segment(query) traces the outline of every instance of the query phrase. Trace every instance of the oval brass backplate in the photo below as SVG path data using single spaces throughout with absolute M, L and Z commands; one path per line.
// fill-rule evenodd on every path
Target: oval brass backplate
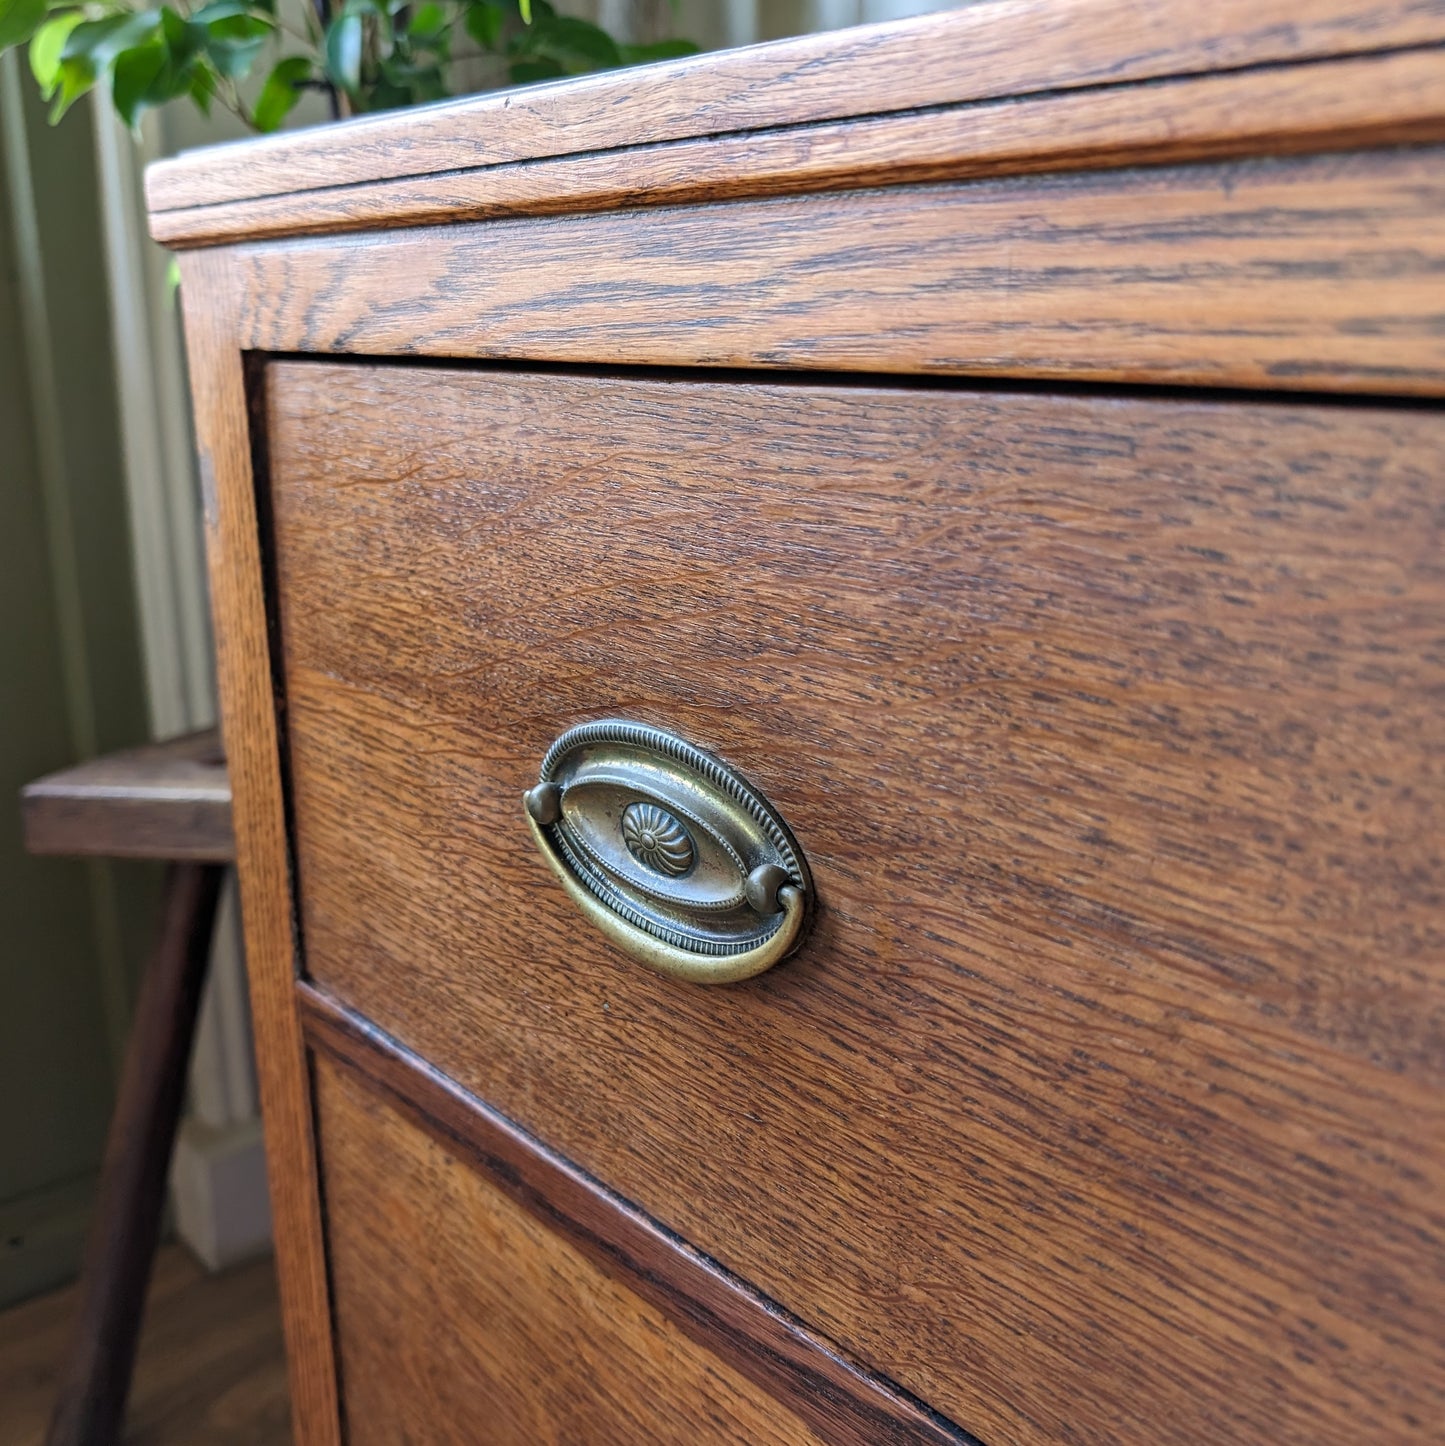
M 798 948 L 810 916 L 813 890 L 807 864 L 789 828 L 758 791 L 719 759 L 676 736 L 646 724 L 607 719 L 570 728 L 552 744 L 542 762 L 538 783 L 523 796 L 532 836 L 564 888 L 598 928 L 627 954 L 661 973 L 698 983 L 729 983 L 759 974 Z

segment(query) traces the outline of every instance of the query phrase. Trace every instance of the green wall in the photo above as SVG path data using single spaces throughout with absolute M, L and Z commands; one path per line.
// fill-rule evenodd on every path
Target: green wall
M 0 66 L 0 1306 L 55 1283 L 73 1272 L 96 1174 L 133 987 L 146 940 L 156 880 L 149 868 L 27 857 L 22 850 L 16 794 L 23 782 L 87 755 L 144 740 L 147 725 L 133 597 L 90 118 L 79 109 L 54 131 L 45 126 L 30 85 L 20 86 L 13 56 Z

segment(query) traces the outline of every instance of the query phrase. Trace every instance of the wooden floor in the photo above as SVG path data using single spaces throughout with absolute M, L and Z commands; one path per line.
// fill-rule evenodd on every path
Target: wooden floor
M 272 1263 L 268 1259 L 210 1277 L 178 1246 L 162 1249 L 154 1273 L 124 1440 L 131 1446 L 288 1446 L 290 1440 L 284 1358 Z M 40 1446 L 53 1398 L 55 1374 L 68 1340 L 74 1290 L 67 1289 L 28 1302 L 0 1315 L 0 1446 Z

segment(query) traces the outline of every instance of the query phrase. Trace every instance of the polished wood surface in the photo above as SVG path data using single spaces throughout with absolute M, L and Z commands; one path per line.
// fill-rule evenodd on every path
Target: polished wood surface
M 443 1276 L 427 1219 L 477 1213 L 519 1246 L 555 1346 L 580 1288 L 635 1326 L 646 1314 L 735 1410 L 774 1408 L 823 1440 L 855 1439 L 868 1401 L 992 1443 L 1424 1443 L 1445 1413 L 1445 1129 L 1440 952 L 1441 420 L 1422 400 L 1445 395 L 1440 125 L 1445 17 L 1437 0 L 1231 0 L 1190 8 L 1117 0 L 996 0 L 932 17 L 372 119 L 168 162 L 150 173 L 153 231 L 181 245 L 222 684 L 298 1438 L 337 1446 L 340 1390 L 374 1419 L 449 1440 L 447 1411 L 422 1422 L 382 1378 L 413 1379 L 474 1323 L 455 1301 L 430 1315 L 403 1268 L 454 1292 L 492 1290 L 496 1271 Z M 517 801 L 550 739 L 579 718 L 623 711 L 681 731 L 752 774 L 797 827 L 820 884 L 819 930 L 800 958 L 740 989 L 689 991 L 645 975 L 590 939 L 530 851 Z M 509 1297 L 491 1317 L 504 1353 L 526 1337 Z M 353 1263 L 331 1295 L 327 1230 Z M 360 1070 L 356 1108 L 334 1109 L 336 1082 Z M 381 1132 L 396 1179 L 357 1145 Z M 319 1142 L 307 1040 L 324 1076 Z M 393 1239 L 362 1230 L 383 1200 Z M 584 1353 L 612 1327 L 577 1324 Z M 374 1262 L 390 1312 L 364 1292 Z
M 294 995 L 296 958 L 285 816 L 252 459 L 245 361 L 236 345 L 238 300 L 224 253 L 199 252 L 187 257 L 184 317 L 188 367 L 197 434 L 220 701 L 233 799 L 233 819 L 252 1019 L 257 1041 L 257 1081 L 264 1122 L 271 1211 L 286 1337 L 292 1413 L 297 1441 L 307 1446 L 341 1446 L 335 1367 L 306 1055 Z
M 161 1229 L 171 1154 L 187 1083 L 187 1068 L 211 947 L 215 914 L 225 870 L 218 864 L 186 862 L 169 866 L 159 938 L 141 980 L 101 1167 L 100 1180 L 82 1264 L 72 1342 L 60 1376 L 46 1446 L 108 1446 L 119 1439 L 139 1335 L 141 1310 Z
M 314 1048 L 363 1075 L 395 1111 L 429 1133 L 454 1157 L 486 1175 L 490 1182 L 586 1258 L 649 1303 L 686 1336 L 771 1395 L 820 1437 L 836 1446 L 887 1446 L 887 1442 L 963 1446 L 971 1439 L 884 1382 L 844 1360 L 797 1321 L 631 1206 L 328 996 L 306 984 L 299 986 L 307 1035 Z
M 490 1446 L 534 1446 L 540 1442 L 654 1443 L 658 1446 L 797 1446 L 821 1440 L 778 1403 L 678 1331 L 669 1321 L 463 1163 L 454 1149 L 410 1124 L 351 1072 L 321 1056 L 316 1061 L 317 1104 L 326 1146 L 322 1158 L 347 1437 L 352 1446 L 421 1441 L 486 1442 Z
M 1445 42 L 1445 17 L 1434 0 L 1216 0 L 1206 5 L 1162 5 L 1142 0 L 995 0 L 943 14 L 682 60 L 636 72 L 614 73 L 278 136 L 240 147 L 214 148 L 155 164 L 147 172 L 147 200 L 153 213 L 289 193 L 564 155 L 1054 91 L 1156 81 L 1164 77 L 1392 50 Z
M 1438 912 L 1442 659 L 1441 417 L 1426 408 L 541 374 L 287 362 L 268 368 L 264 410 L 302 927 L 310 976 L 411 1049 L 838 1344 L 988 1442 L 1141 1441 L 1264 1440 L 1426 1442 L 1445 1404 L 1445 1255 L 1438 1203 L 1445 1173 Z M 518 802 L 550 740 L 572 722 L 634 715 L 714 748 L 762 787 L 795 828 L 815 871 L 821 915 L 802 955 L 745 987 L 689 990 L 628 965 L 587 934 L 531 849 Z
M 209 729 L 102 757 L 50 774 L 23 787 L 21 794 L 25 847 L 31 853 L 225 862 L 235 857 L 231 825 L 231 790 L 217 730 Z
M 1035 177 L 559 217 L 543 217 L 239 246 L 223 251 L 243 298 L 237 344 L 256 350 L 722 367 L 803 368 L 1306 389 L 1445 393 L 1445 342 L 1432 300 L 1445 259 L 1445 212 L 1437 198 L 1442 153 L 1425 149 Z
M 150 1283 L 124 1439 L 131 1446 L 290 1446 L 284 1350 L 273 1266 L 268 1258 L 210 1276 L 178 1245 L 160 1250 Z M 0 1314 L 0 1446 L 41 1446 L 76 1308 L 76 1291 L 72 1287 L 39 1297 Z
M 155 213 L 150 226 L 156 240 L 185 246 L 268 237 L 660 205 L 1050 171 L 1100 169 L 1235 156 L 1428 142 L 1445 139 L 1445 53 L 1434 47 L 1331 62 L 1198 76 L 1148 86 L 1105 88 L 752 134 L 723 136 L 635 149 L 622 158 L 612 152 L 492 166 L 434 176 L 355 184 Z

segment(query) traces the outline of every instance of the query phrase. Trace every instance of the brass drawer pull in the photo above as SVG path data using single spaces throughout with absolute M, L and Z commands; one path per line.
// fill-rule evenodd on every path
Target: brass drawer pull
M 567 892 L 611 942 L 655 970 L 693 983 L 729 983 L 759 974 L 797 949 L 811 911 L 812 881 L 800 848 L 780 816 L 740 775 L 712 755 L 667 732 L 642 723 L 608 719 L 568 729 L 551 745 L 542 763 L 539 782 L 523 796 L 529 825 L 538 847 Z

